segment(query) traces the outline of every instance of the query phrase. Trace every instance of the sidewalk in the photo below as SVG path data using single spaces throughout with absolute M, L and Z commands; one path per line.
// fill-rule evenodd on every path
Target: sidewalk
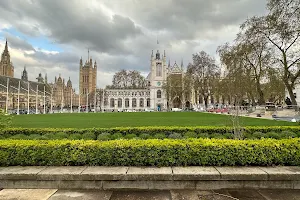
M 85 189 L 96 190 L 187 190 L 209 190 L 232 189 L 300 189 L 300 167 L 205 167 L 164 167 L 160 168 L 150 167 L 110 167 L 96 166 L 86 167 L 88 166 L 56 167 L 33 166 L 23 167 L 16 166 L 14 167 L 0 167 L 0 187 L 4 189 L 77 189 L 81 190 Z

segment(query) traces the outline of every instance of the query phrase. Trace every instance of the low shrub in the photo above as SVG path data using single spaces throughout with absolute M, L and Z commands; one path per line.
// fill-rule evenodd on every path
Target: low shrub
M 110 138 L 113 140 L 120 139 L 124 138 L 122 137 L 124 136 L 120 133 L 115 133 L 113 134 L 112 134 Z
M 42 139 L 42 136 L 38 134 L 33 134 L 26 136 L 29 138 L 27 139 L 34 140 L 38 140 Z
M 281 137 L 280 134 L 279 134 L 275 132 L 269 132 L 265 134 L 265 138 L 269 138 L 278 139 Z
M 101 166 L 195 166 L 249 166 L 253 165 L 258 166 L 285 165 L 289 166 L 300 165 L 300 150 L 300 139 L 298 138 L 277 140 L 273 139 L 249 140 L 208 139 L 207 139 L 189 139 L 180 140 L 168 139 L 161 140 L 157 139 L 145 140 L 125 140 L 101 141 L 67 140 L 51 140 L 47 141 L 43 140 L 38 141 L 32 140 L 0 140 L 0 166 L 13 166 L 17 165 L 24 166 L 43 166 L 47 165 L 60 166 L 78 166 L 82 165 Z
M 208 133 L 199 133 L 198 136 L 198 138 L 210 138 Z
M 101 133 L 103 134 L 99 134 L 97 138 L 97 140 L 106 141 L 111 139 L 110 136 L 111 138 L 111 134 L 109 133 Z
M 87 140 L 95 140 L 96 138 L 95 134 L 91 132 L 87 132 L 82 134 L 82 139 Z
M 266 137 L 264 136 L 266 135 L 261 132 L 255 132 L 252 134 L 253 138 L 258 139 L 262 139 L 260 138 Z
M 58 132 L 57 134 L 56 132 L 52 138 L 57 140 L 66 139 L 70 136 L 66 133 L 62 132 Z
M 169 138 L 174 139 L 181 139 L 182 137 L 183 136 L 179 133 L 173 133 L 169 135 Z
M 158 133 L 154 135 L 153 138 L 156 139 L 165 139 L 166 137 L 167 136 L 163 133 Z
M 14 135 L 10 137 L 10 139 L 19 140 L 24 140 L 28 139 L 28 136 L 23 134 L 16 134 L 18 135 Z
M 124 137 L 124 139 L 132 139 L 137 138 L 137 135 L 135 134 L 130 133 L 132 134 L 126 134 Z
M 184 136 L 182 137 L 187 138 L 197 138 L 198 137 L 196 132 L 188 132 L 184 133 Z
M 142 139 L 151 139 L 152 137 L 148 134 L 144 134 L 146 133 L 139 135 L 139 138 Z
M 189 132 L 194 132 L 198 134 L 203 133 L 211 134 L 216 133 L 224 134 L 227 133 L 233 133 L 233 128 L 224 126 L 225 127 L 219 126 L 194 126 L 190 127 L 164 126 L 151 126 L 149 127 L 128 127 L 106 128 L 89 128 L 85 129 L 71 128 L 8 128 L 0 129 L 0 135 L 8 135 L 25 134 L 23 135 L 38 134 L 43 135 L 48 133 L 52 133 L 63 132 L 69 135 L 69 134 L 80 133 L 78 134 L 90 133 L 94 133 L 96 138 L 99 134 L 106 133 L 114 134 L 116 133 L 120 133 L 124 135 L 133 133 L 138 135 L 142 133 L 149 134 L 152 136 L 158 133 L 163 133 L 167 135 L 174 133 L 178 133 L 183 134 Z M 258 132 L 264 133 L 273 132 L 280 133 L 284 131 L 290 131 L 296 133 L 300 138 L 300 126 L 249 126 L 247 127 L 243 127 L 243 132 L 253 134 L 251 133 Z
M 82 135 L 78 133 L 74 133 L 76 134 L 71 134 L 69 137 L 70 140 L 78 140 L 82 139 Z
M 291 131 L 282 131 L 281 136 L 281 138 L 296 138 L 297 136 L 297 134 Z

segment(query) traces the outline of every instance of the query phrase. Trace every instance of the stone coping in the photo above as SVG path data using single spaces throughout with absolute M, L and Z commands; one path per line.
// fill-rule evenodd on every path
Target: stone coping
M 198 166 L 184 167 L 125 167 L 87 166 L 12 166 L 8 167 L 0 167 L 0 181 L 7 180 L 24 180 L 47 181 L 300 181 L 300 167 L 296 166 L 268 167 L 202 167 Z

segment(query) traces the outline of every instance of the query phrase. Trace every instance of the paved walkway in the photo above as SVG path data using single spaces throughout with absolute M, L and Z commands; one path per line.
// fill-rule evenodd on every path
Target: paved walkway
M 187 190 L 174 190 L 154 191 L 150 190 L 144 191 L 111 191 L 89 190 L 66 190 L 44 189 L 4 189 L 0 191 L 0 199 L 3 200 L 234 200 L 300 200 L 300 190 L 223 190 L 209 191 Z

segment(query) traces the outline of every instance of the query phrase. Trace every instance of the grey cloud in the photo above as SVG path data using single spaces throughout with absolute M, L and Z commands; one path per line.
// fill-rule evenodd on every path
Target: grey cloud
M 64 0 L 41 1 L 33 0 L 1 0 L 0 5 L 0 17 L 8 22 L 17 30 L 33 37 L 46 34 L 49 39 L 63 46 L 63 52 L 54 55 L 44 53 L 38 50 L 33 54 L 24 55 L 40 62 L 50 70 L 59 63 L 64 63 L 64 70 L 69 70 L 71 74 L 76 74 L 71 80 L 78 81 L 78 65 L 81 55 L 85 61 L 87 48 L 91 48 L 91 55 L 97 60 L 100 83 L 105 85 L 101 77 L 101 73 L 111 74 L 121 69 L 135 69 L 147 74 L 149 71 L 151 50 L 166 50 L 167 60 L 180 62 L 182 58 L 186 66 L 191 60 L 192 54 L 204 49 L 211 55 L 215 54 L 216 47 L 228 41 L 232 40 L 236 33 L 236 29 L 231 27 L 238 27 L 247 17 L 264 14 L 266 0 L 166 0 L 110 0 L 92 1 L 76 0 L 72 1 Z M 103 4 L 114 13 L 110 19 L 97 5 Z M 155 44 L 158 36 L 159 45 Z
M 31 44 L 30 44 L 26 41 L 25 40 L 15 36 L 8 33 L 4 33 L 4 35 L 8 41 L 10 47 L 23 50 L 31 50 L 35 51 L 35 50 L 32 46 Z
M 34 3 L 30 3 L 30 1 L 25 1 L 17 0 L 15 1 L 5 1 L 1 1 L 0 4 L 6 11 L 15 12 L 14 16 L 15 20 L 19 20 L 23 18 L 30 19 L 48 29 L 50 33 L 50 37 L 54 38 L 57 42 L 65 44 L 71 44 L 74 42 L 78 42 L 83 46 L 87 45 L 88 47 L 101 52 L 106 52 L 115 54 L 122 53 L 127 54 L 131 52 L 123 45 L 122 41 L 128 38 L 134 37 L 142 33 L 139 27 L 137 27 L 131 19 L 118 15 L 114 15 L 112 21 L 99 10 L 82 9 L 82 7 L 77 0 L 77 4 L 72 4 L 68 1 L 53 0 L 51 1 L 34 1 Z

